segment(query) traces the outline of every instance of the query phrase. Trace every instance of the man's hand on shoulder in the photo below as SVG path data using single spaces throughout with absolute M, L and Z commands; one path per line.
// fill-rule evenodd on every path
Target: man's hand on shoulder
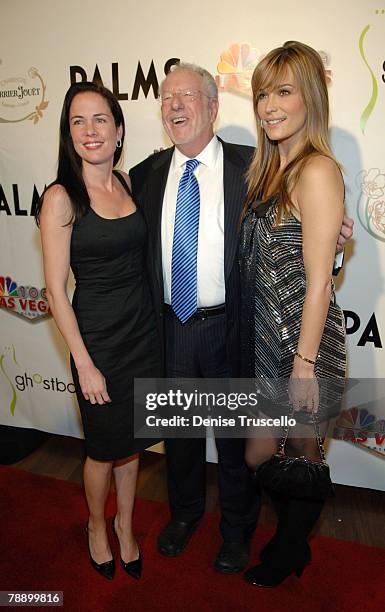
M 352 238 L 353 234 L 353 230 L 354 220 L 345 214 L 344 214 L 341 228 L 337 243 L 336 252 L 339 253 L 345 248 L 347 242 Z

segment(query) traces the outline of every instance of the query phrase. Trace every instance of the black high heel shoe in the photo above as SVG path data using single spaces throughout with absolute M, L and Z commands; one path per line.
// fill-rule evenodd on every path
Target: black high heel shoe
M 88 550 L 91 563 L 92 567 L 101 575 L 105 578 L 109 580 L 113 580 L 115 573 L 115 563 L 114 559 L 98 564 L 92 557 L 89 542 L 88 531 L 88 524 L 85 528 L 87 538 Z
M 142 557 L 140 551 L 138 547 L 139 554 L 138 559 L 132 560 L 134 561 L 124 562 L 122 558 L 120 558 L 122 567 L 125 572 L 129 575 L 135 579 L 140 579 L 142 572 Z M 115 522 L 116 516 L 113 517 L 112 524 L 112 530 L 114 534 L 117 538 L 119 540 L 115 527 Z
M 250 584 L 256 586 L 268 588 L 273 588 L 280 585 L 283 581 L 293 573 L 295 573 L 298 578 L 302 576 L 303 571 L 307 564 L 308 563 L 292 568 L 285 568 L 273 567 L 263 563 L 249 569 L 244 573 L 243 578 Z

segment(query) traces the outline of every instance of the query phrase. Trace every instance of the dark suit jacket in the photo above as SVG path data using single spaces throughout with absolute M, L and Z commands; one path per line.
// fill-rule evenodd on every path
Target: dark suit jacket
M 239 376 L 239 336 L 240 296 L 238 254 L 238 239 L 240 214 L 246 197 L 245 173 L 254 151 L 253 147 L 227 143 L 221 140 L 223 148 L 224 162 L 224 256 L 226 303 L 226 324 L 227 354 L 232 376 Z M 134 199 L 144 214 L 147 223 L 149 235 L 148 266 L 150 274 L 150 281 L 161 341 L 164 347 L 163 312 L 163 287 L 161 241 L 161 218 L 163 198 L 174 147 L 151 156 L 130 170 L 130 175 Z

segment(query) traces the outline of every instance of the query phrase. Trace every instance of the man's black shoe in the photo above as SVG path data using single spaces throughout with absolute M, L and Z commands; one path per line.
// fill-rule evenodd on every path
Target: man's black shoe
M 190 522 L 171 520 L 161 531 L 158 537 L 158 551 L 163 555 L 169 557 L 175 557 L 182 553 L 188 544 L 194 532 L 199 525 L 199 521 Z
M 233 542 L 225 542 L 222 545 L 214 564 L 214 568 L 219 572 L 231 574 L 243 571 L 247 566 L 249 558 L 249 550 L 250 546 L 249 543 Z

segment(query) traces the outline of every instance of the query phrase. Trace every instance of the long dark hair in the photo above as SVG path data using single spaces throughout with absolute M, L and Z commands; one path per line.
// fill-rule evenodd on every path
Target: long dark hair
M 82 159 L 75 151 L 70 133 L 69 113 L 72 102 L 76 95 L 86 92 L 93 92 L 102 96 L 107 102 L 113 116 L 116 127 L 122 126 L 121 148 L 116 148 L 114 155 L 114 166 L 119 162 L 123 148 L 125 133 L 125 125 L 123 113 L 119 103 L 111 91 L 103 86 L 90 82 L 81 82 L 72 84 L 65 95 L 60 121 L 60 138 L 57 177 L 44 191 L 36 207 L 35 219 L 38 225 L 45 193 L 52 185 L 59 184 L 64 187 L 70 199 L 72 208 L 72 215 L 70 223 L 76 222 L 87 212 L 90 206 L 90 200 L 82 174 Z

